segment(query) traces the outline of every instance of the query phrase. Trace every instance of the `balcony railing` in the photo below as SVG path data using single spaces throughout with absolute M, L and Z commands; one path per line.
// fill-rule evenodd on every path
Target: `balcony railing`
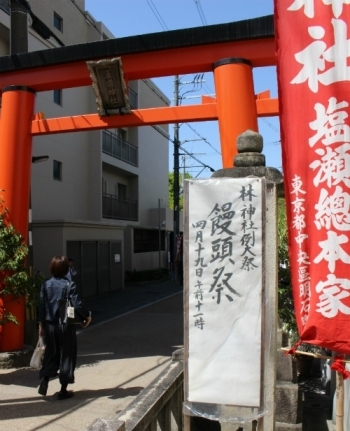
M 127 199 L 120 198 L 117 196 L 109 194 L 102 194 L 102 217 L 105 218 L 123 220 L 138 221 L 138 201 Z
M 134 166 L 138 166 L 137 162 L 138 158 L 138 149 L 134 146 L 110 131 L 105 130 L 103 131 L 102 150 L 103 152 L 113 157 L 123 161 L 129 164 Z

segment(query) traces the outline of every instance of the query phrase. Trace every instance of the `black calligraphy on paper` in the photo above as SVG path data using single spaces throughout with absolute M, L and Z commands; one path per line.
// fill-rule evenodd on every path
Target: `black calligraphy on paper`
M 205 249 L 203 245 L 204 239 L 204 230 L 207 224 L 207 220 L 202 220 L 192 224 L 192 228 L 196 229 L 195 234 L 195 244 L 196 244 L 194 260 L 193 264 L 194 264 L 197 281 L 195 288 L 194 295 L 196 302 L 197 313 L 192 316 L 195 318 L 194 322 L 194 326 L 199 329 L 203 330 L 205 323 L 201 309 L 203 305 L 204 292 L 202 288 L 203 285 L 201 281 L 204 271 L 209 265 L 204 261 L 203 253 Z
M 256 207 L 252 204 L 254 204 L 254 200 L 257 196 L 252 192 L 254 192 L 252 184 L 249 184 L 248 187 L 242 186 L 240 194 L 240 199 L 242 203 L 244 202 L 243 206 L 240 210 L 242 220 L 241 227 L 242 235 L 240 240 L 240 244 L 242 248 L 242 252 L 240 256 L 242 257 L 242 262 L 240 268 L 246 271 L 251 271 L 259 267 L 255 262 L 256 252 L 255 247 L 256 243 L 255 238 L 255 234 L 256 228 L 254 224 L 254 217 L 256 214 Z M 247 201 L 253 203 L 246 204 Z
M 258 221 L 256 217 L 257 209 L 255 205 L 257 199 L 257 195 L 252 184 L 249 183 L 238 190 L 232 200 L 222 203 L 218 201 L 214 203 L 213 207 L 204 220 L 197 221 L 190 226 L 194 234 L 190 236 L 194 241 L 192 266 L 195 270 L 195 283 L 192 290 L 193 300 L 193 310 L 194 326 L 202 331 L 205 327 L 205 293 L 209 293 L 209 297 L 219 305 L 224 301 L 231 303 L 243 295 L 243 286 L 235 286 L 233 282 L 235 271 L 253 271 L 259 266 L 256 260 L 257 250 L 256 236 Z M 209 283 L 204 285 L 203 277 L 211 279 Z M 241 232 L 235 231 L 241 226 Z M 238 262 L 236 264 L 233 255 Z

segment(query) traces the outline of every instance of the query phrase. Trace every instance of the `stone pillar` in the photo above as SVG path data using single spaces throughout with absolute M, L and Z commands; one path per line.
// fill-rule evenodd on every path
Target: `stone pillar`
M 283 181 L 282 174 L 277 169 L 265 167 L 265 156 L 261 153 L 263 148 L 263 140 L 261 135 L 251 130 L 247 130 L 237 138 L 237 147 L 238 153 L 234 158 L 234 167 L 218 170 L 213 174 L 211 178 L 221 178 L 225 177 L 242 178 L 250 176 L 265 177 L 267 186 L 266 193 L 266 224 L 265 228 L 266 234 L 265 260 L 266 264 L 265 281 L 265 298 L 268 302 L 269 318 L 263 322 L 263 329 L 266 342 L 265 347 L 262 375 L 262 385 L 265 391 L 263 399 L 270 408 L 269 412 L 264 417 L 259 419 L 258 430 L 271 431 L 275 430 L 275 412 L 273 407 L 276 401 L 276 377 L 277 355 L 277 271 L 278 267 L 277 258 L 277 190 L 283 190 Z M 222 423 L 221 428 L 228 431 L 236 431 L 238 424 Z M 241 425 L 241 430 L 255 430 L 256 423 Z

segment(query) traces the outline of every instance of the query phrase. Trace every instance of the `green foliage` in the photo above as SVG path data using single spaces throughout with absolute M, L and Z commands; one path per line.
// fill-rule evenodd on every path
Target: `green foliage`
M 283 330 L 289 334 L 289 342 L 292 347 L 299 339 L 299 336 L 296 321 L 294 307 L 292 287 L 290 262 L 288 252 L 288 235 L 285 199 L 279 199 L 278 204 L 278 235 L 279 239 L 278 254 L 278 261 L 279 265 L 278 276 L 278 311 L 283 323 Z M 309 343 L 303 342 L 297 348 L 297 350 L 303 352 L 316 353 L 320 353 L 320 347 Z
M 169 207 L 170 209 L 174 209 L 174 172 L 170 172 L 169 175 L 169 180 L 168 184 L 169 190 Z M 179 204 L 180 210 L 183 210 L 183 190 L 182 186 L 183 182 L 183 175 L 181 172 L 179 175 L 179 196 L 180 194 L 179 200 Z M 193 178 L 189 173 L 185 172 L 185 179 L 189 179 Z
M 278 199 L 278 238 L 279 240 L 278 251 L 278 309 L 279 315 L 283 322 L 284 329 L 291 333 L 297 333 L 297 328 L 295 316 L 291 281 L 290 262 L 288 252 L 288 236 L 286 212 L 285 199 Z
M 27 308 L 38 306 L 40 287 L 44 279 L 43 274 L 37 272 L 33 275 L 30 274 L 28 269 L 25 265 L 25 259 L 28 253 L 28 248 L 23 238 L 20 233 L 16 231 L 12 225 L 8 220 L 8 210 L 0 198 L 0 296 L 12 295 L 16 297 L 26 297 Z M 5 309 L 0 319 L 0 325 L 7 321 L 18 323 L 16 317 L 10 313 Z

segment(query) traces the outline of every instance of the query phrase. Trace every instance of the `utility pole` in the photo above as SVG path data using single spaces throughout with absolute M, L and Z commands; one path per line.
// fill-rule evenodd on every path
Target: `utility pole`
M 28 52 L 28 17 L 27 15 L 30 10 L 30 6 L 27 0 L 11 0 L 11 21 L 10 44 L 10 51 L 11 55 L 21 53 Z
M 173 230 L 174 234 L 173 255 L 173 260 L 174 280 L 177 281 L 176 260 L 177 237 L 179 234 L 179 170 L 179 125 L 177 122 L 174 126 L 174 209 Z M 178 107 L 179 101 L 179 77 L 177 74 L 174 79 L 174 105 Z

